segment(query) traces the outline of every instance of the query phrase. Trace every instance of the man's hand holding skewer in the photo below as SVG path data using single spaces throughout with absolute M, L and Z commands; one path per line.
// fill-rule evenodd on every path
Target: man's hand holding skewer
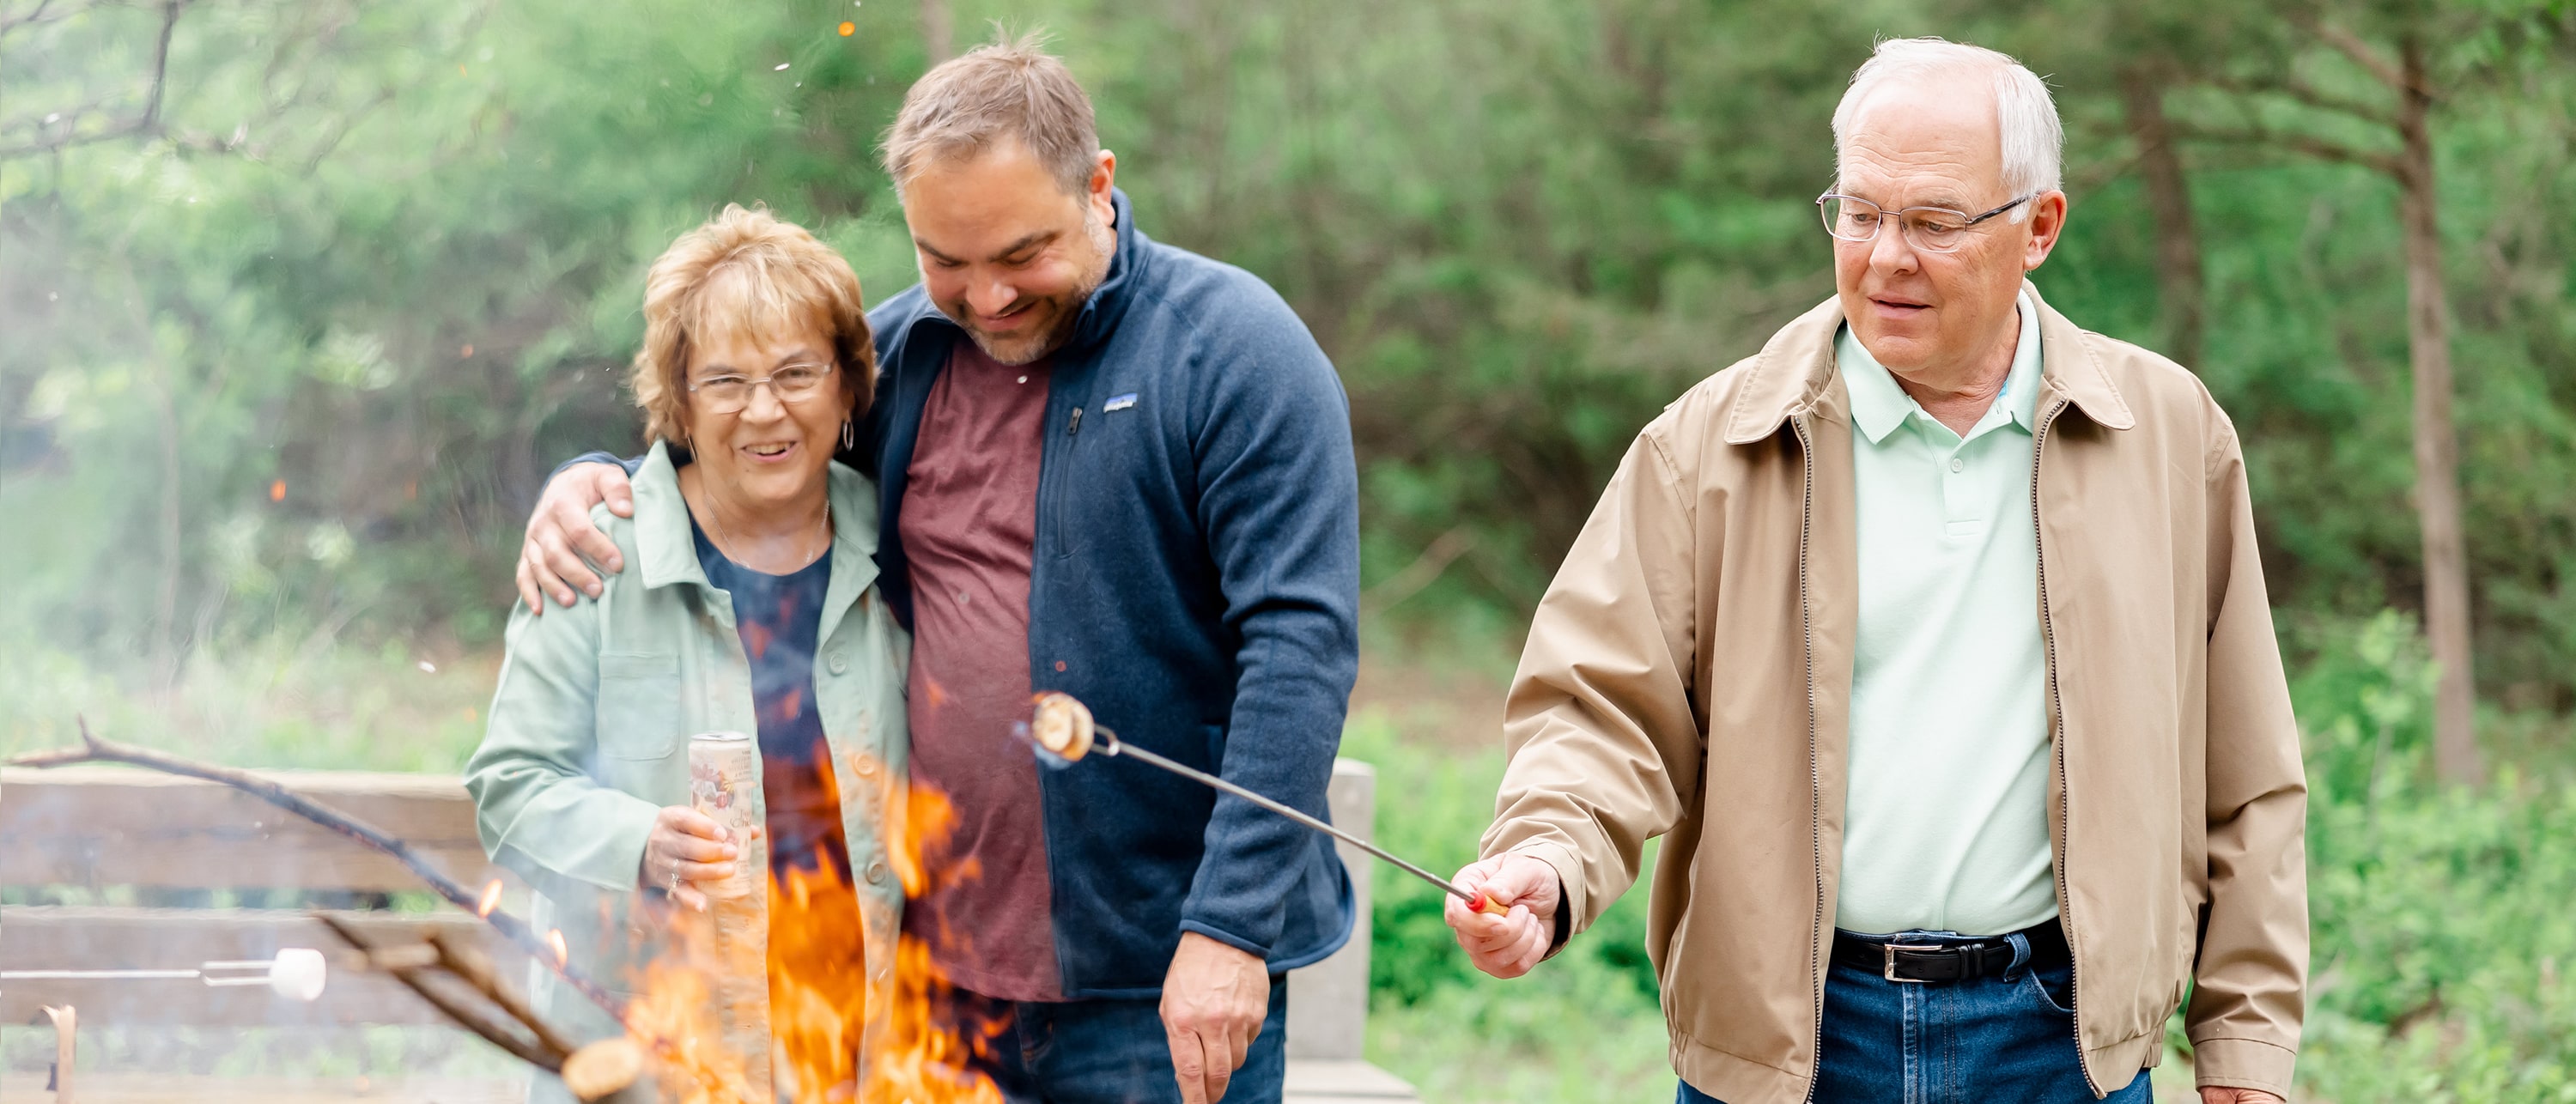
M 1502 916 L 1478 912 L 1453 895 L 1445 899 L 1444 918 L 1478 969 L 1498 978 L 1514 978 L 1526 973 L 1549 952 L 1562 892 L 1556 871 L 1543 861 L 1524 854 L 1504 854 L 1466 866 L 1452 879 L 1462 888 L 1482 895 L 1510 909 Z

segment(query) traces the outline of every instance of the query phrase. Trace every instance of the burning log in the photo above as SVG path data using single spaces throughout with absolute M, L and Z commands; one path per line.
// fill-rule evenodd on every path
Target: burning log
M 597 1041 L 574 1050 L 565 1060 L 559 1074 L 566 1088 L 580 1100 L 597 1101 L 610 1097 L 644 1080 L 648 1068 L 643 1050 L 630 1039 L 619 1037 Z
M 499 981 L 487 957 L 444 932 L 432 934 L 429 942 L 441 967 L 466 982 L 505 1012 L 527 1026 L 541 1044 L 550 1051 L 568 1055 L 579 1049 L 538 1016 L 518 994 Z
M 569 1051 L 552 1031 L 534 1025 L 534 1016 L 521 1016 L 518 1002 L 501 998 L 499 988 L 488 975 L 459 977 L 485 997 L 516 1025 L 516 1030 L 503 1026 L 496 1018 L 429 984 L 425 975 L 443 967 L 441 951 L 429 942 L 380 949 L 372 944 L 343 919 L 317 911 L 311 915 L 359 953 L 363 967 L 392 976 L 454 1022 L 501 1049 L 548 1072 L 557 1072 Z
M 116 762 L 217 783 L 242 791 L 395 859 L 451 904 L 478 915 L 504 937 L 534 955 L 573 988 L 613 1017 L 623 1018 L 623 1002 L 569 965 L 557 934 L 552 943 L 517 918 L 499 910 L 495 894 L 478 895 L 447 876 L 397 838 L 372 825 L 301 796 L 279 784 L 244 771 L 199 762 L 94 736 L 83 717 L 79 722 L 82 747 L 22 754 L 6 761 L 8 765 L 42 768 L 97 762 Z
M 500 981 L 486 958 L 440 933 L 419 944 L 375 946 L 342 918 L 317 911 L 312 916 L 355 950 L 363 967 L 392 976 L 456 1024 L 535 1067 L 558 1075 L 579 1099 L 598 1102 L 634 1086 L 647 1072 L 640 1047 L 622 1036 L 578 1047 L 529 1008 L 522 998 Z M 488 1010 L 430 983 L 431 975 L 442 973 L 459 981 L 481 997 Z

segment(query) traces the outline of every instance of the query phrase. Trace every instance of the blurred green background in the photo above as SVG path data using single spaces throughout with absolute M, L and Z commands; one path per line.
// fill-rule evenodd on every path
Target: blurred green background
M 1037 2 L 504 3 L 497 0 L 0 0 L 0 751 L 66 742 L 76 711 L 115 734 L 238 763 L 453 771 L 480 735 L 520 523 L 544 473 L 571 453 L 640 442 L 619 378 L 638 337 L 641 270 L 669 240 L 726 202 L 765 203 L 846 251 L 874 302 L 915 278 L 900 216 L 872 150 L 906 87 L 931 61 L 989 36 L 988 20 L 1043 26 L 1088 88 L 1146 232 L 1254 270 L 1287 296 L 1335 359 L 1350 394 L 1363 474 L 1367 661 L 1348 750 L 1381 765 L 1383 838 L 1435 868 L 1470 859 L 1501 765 L 1493 723 L 1525 617 L 1629 437 L 1666 402 L 1832 290 L 1812 197 L 1830 182 L 1829 111 L 1876 38 L 1935 33 L 2008 50 L 2051 79 L 2067 124 L 2072 227 L 2037 282 L 2078 323 L 2167 351 L 2196 370 L 2241 427 L 2310 765 L 2316 983 L 2300 1077 L 2318 1100 L 2576 1101 L 2576 657 L 2576 9 L 2565 0 L 2212 3 L 1412 0 Z M 1442 1100 L 1660 1100 L 1671 1092 L 1637 896 L 1530 980 L 1480 981 L 1448 944 L 1432 892 L 1379 870 L 1372 1056 Z M 2410 385 L 2396 93 L 2372 61 L 2422 56 L 2441 288 L 2449 307 L 2481 771 L 2436 777 Z M 2177 1032 L 2164 1095 L 2184 1094 L 2188 1049 Z

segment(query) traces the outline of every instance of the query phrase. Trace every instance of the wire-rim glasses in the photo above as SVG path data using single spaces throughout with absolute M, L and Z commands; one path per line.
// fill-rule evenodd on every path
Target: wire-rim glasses
M 731 374 L 714 376 L 687 384 L 687 390 L 703 404 L 706 413 L 719 415 L 737 413 L 747 407 L 755 390 L 765 383 L 782 404 L 795 404 L 810 400 L 820 393 L 833 370 L 831 364 L 795 363 L 780 367 L 767 376 L 753 377 Z
M 1855 242 L 1873 241 L 1892 214 L 1898 219 L 1904 239 L 1915 249 L 1945 254 L 1961 247 L 1970 229 L 2035 198 L 2028 194 L 1975 216 L 1948 208 L 1927 206 L 1903 208 L 1892 212 L 1859 197 L 1827 192 L 1816 200 L 1828 233 L 1837 239 Z

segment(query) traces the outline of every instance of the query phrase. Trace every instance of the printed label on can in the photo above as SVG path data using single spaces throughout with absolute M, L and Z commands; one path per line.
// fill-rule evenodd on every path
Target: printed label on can
M 734 875 L 718 883 L 702 883 L 700 887 L 713 899 L 734 900 L 750 897 L 764 884 L 768 874 L 765 841 L 753 835 L 759 824 L 758 804 L 752 796 L 760 781 L 756 745 L 745 733 L 715 732 L 691 736 L 689 748 L 690 796 L 692 807 L 724 827 L 739 851 Z

